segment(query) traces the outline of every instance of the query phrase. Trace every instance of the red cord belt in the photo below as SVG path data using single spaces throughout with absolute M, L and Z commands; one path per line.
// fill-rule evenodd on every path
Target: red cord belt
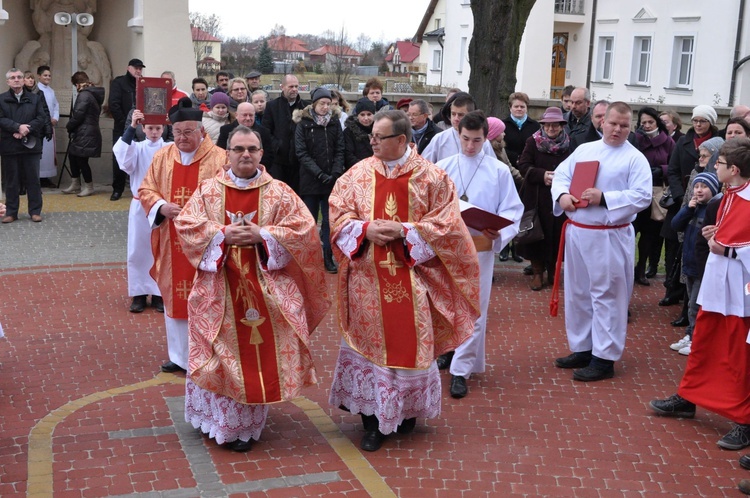
M 550 315 L 555 318 L 558 314 L 559 298 L 559 286 L 560 274 L 564 257 L 565 239 L 565 234 L 568 223 L 580 228 L 595 230 L 607 230 L 625 228 L 631 224 L 611 225 L 586 225 L 567 218 L 562 227 L 557 258 L 556 263 L 554 281 L 550 303 Z

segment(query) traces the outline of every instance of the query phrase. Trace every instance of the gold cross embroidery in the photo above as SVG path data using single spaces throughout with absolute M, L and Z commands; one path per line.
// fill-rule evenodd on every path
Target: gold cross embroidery
M 392 251 L 388 250 L 387 254 L 387 258 L 379 263 L 380 268 L 387 268 L 390 276 L 396 276 L 396 269 L 403 268 L 403 263 L 396 260 L 394 255 Z
M 191 289 L 190 283 L 186 280 L 181 280 L 176 288 L 177 294 L 179 298 L 185 300 L 187 299 Z
M 192 195 L 192 191 L 185 187 L 180 187 L 176 192 L 174 196 L 174 200 L 180 207 L 184 207 L 185 203 Z

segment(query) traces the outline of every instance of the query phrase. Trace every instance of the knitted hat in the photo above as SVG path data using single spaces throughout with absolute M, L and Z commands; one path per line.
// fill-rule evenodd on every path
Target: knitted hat
M 327 89 L 322 87 L 318 87 L 312 91 L 311 95 L 311 99 L 313 104 L 318 100 L 322 98 L 327 98 L 330 100 L 332 100 L 331 92 Z
M 193 108 L 193 103 L 189 97 L 182 97 L 176 105 L 169 109 L 168 114 L 170 122 L 173 124 L 186 121 L 195 121 L 202 122 L 203 113 L 204 112 L 197 108 Z
M 209 106 L 212 110 L 214 106 L 218 104 L 222 104 L 229 107 L 230 103 L 229 96 L 224 93 L 218 91 L 211 95 Z
M 712 155 L 718 152 L 721 147 L 725 141 L 720 137 L 716 136 L 709 139 L 703 142 L 699 147 L 705 149 L 711 153 Z
M 503 133 L 504 133 L 505 129 L 505 123 L 501 120 L 495 117 L 488 117 L 487 119 L 489 130 L 488 128 L 487 140 L 493 140 Z
M 720 186 L 718 178 L 715 174 L 711 173 L 704 172 L 696 175 L 693 181 L 693 186 L 697 183 L 703 183 L 709 188 L 712 193 L 712 195 L 716 195 L 720 190 Z
M 368 111 L 373 114 L 375 114 L 376 110 L 375 104 L 367 98 L 363 97 L 358 100 L 354 110 L 355 116 L 364 111 Z
M 715 125 L 717 118 L 717 114 L 713 107 L 706 105 L 697 105 L 693 110 L 692 119 L 697 118 L 703 118 L 709 121 L 710 125 Z

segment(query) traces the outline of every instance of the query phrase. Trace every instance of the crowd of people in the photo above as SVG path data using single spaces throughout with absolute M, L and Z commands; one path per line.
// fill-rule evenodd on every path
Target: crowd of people
M 714 107 L 696 105 L 685 133 L 678 113 L 641 106 L 633 127 L 633 110 L 624 102 L 593 101 L 587 88 L 566 87 L 559 107 L 548 107 L 537 121 L 529 117 L 529 96 L 519 91 L 509 96 L 507 118 L 485 117 L 470 94 L 453 88 L 437 113 L 425 99 L 401 99 L 394 107 L 383 96 L 383 83 L 372 77 L 353 106 L 337 90 L 312 88 L 309 101 L 301 98 L 297 76 L 283 76 L 280 97 L 270 100 L 255 70 L 240 79 L 220 70 L 213 89 L 205 78 L 193 78 L 190 94 L 177 89 L 172 71 L 161 73 L 174 83 L 168 126 L 143 124 L 143 110 L 135 108 L 135 84 L 145 65 L 132 58 L 125 74 L 112 80 L 106 107 L 114 120 L 112 201 L 120 200 L 129 175 L 133 196 L 128 229 L 128 289 L 134 314 L 149 306 L 165 313 L 169 359 L 161 368 L 166 372 L 188 371 L 186 416 L 191 423 L 237 451 L 247 451 L 264 427 L 268 403 L 292 399 L 316 378 L 308 340 L 333 300 L 326 294 L 323 272 L 338 274 L 338 314 L 343 336 L 329 401 L 363 418 L 365 450 L 376 451 L 391 432 L 410 433 L 417 419 L 437 416 L 440 404 L 440 369 L 450 369 L 450 396 L 461 399 L 469 393 L 468 379 L 485 369 L 484 336 L 495 257 L 530 262 L 523 270 L 533 292 L 552 285 L 551 313 L 557 313 L 559 283 L 564 279 L 565 326 L 571 354 L 553 360 L 557 367 L 573 369 L 573 379 L 588 382 L 612 378 L 625 346 L 633 285 L 650 286 L 663 262 L 665 294 L 659 306 L 684 305 L 671 326 L 686 327 L 683 338 L 667 346 L 690 359 L 677 395 L 649 404 L 658 415 L 693 417 L 696 403 L 732 419 L 736 425 L 718 444 L 730 450 L 750 446 L 746 337 L 748 329 L 746 231 L 740 222 L 748 197 L 744 190 L 750 177 L 749 107 L 735 105 L 726 128 L 719 131 Z M 55 175 L 53 135 L 60 109 L 49 83 L 50 67 L 38 67 L 39 82 L 15 68 L 5 74 L 10 90 L 0 97 L 0 147 L 7 206 L 0 206 L 3 224 L 18 220 L 19 195 L 26 192 L 31 221 L 42 222 L 41 180 Z M 95 193 L 88 159 L 102 155 L 100 120 L 106 91 L 92 85 L 84 71 L 71 77 L 77 92 L 67 124 L 72 183 L 61 192 L 85 197 Z M 505 227 L 466 227 L 459 213 L 471 205 L 508 221 Z M 578 164 L 597 162 L 595 174 L 575 193 Z M 522 221 L 530 212 L 539 230 L 530 238 Z

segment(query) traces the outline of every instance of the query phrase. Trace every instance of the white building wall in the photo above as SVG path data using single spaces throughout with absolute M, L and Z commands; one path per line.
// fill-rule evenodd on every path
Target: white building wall
M 434 57 L 434 52 L 438 50 L 442 51 L 443 49 L 435 38 L 424 38 L 420 47 L 420 53 L 418 62 L 426 65 L 426 77 L 425 81 L 426 85 L 435 86 L 441 86 L 442 77 L 440 66 L 435 64 Z M 436 5 L 432 16 L 425 29 L 425 33 L 433 31 L 437 28 L 435 20 L 440 19 L 440 27 L 445 27 L 448 20 L 446 10 L 447 0 L 439 0 Z
M 467 91 L 470 72 L 468 57 L 468 46 L 471 39 L 473 28 L 473 18 L 469 0 L 448 0 L 446 8 L 446 15 L 448 22 L 446 26 L 445 45 L 445 51 L 443 61 L 443 75 L 442 79 L 444 87 L 457 87 Z
M 552 40 L 554 30 L 554 0 L 537 0 L 531 11 L 521 42 L 519 53 L 519 58 L 516 68 L 516 75 L 517 81 L 516 90 L 524 92 L 533 98 L 548 97 L 550 92 Z

